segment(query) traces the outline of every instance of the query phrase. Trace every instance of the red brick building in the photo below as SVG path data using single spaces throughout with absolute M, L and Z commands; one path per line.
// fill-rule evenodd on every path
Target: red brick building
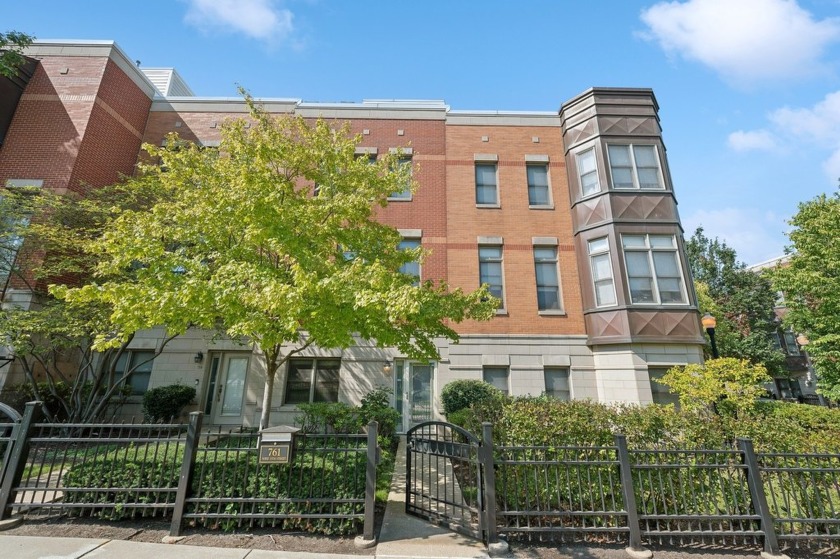
M 356 402 L 374 385 L 392 385 L 406 425 L 438 412 L 437 398 L 443 385 L 455 378 L 486 379 L 512 394 L 550 393 L 560 398 L 590 398 L 602 401 L 649 402 L 664 397 L 655 378 L 670 366 L 701 361 L 703 340 L 695 298 L 684 255 L 682 233 L 658 118 L 658 105 L 651 90 L 593 88 L 562 104 L 558 112 L 460 111 L 437 101 L 364 101 L 360 103 L 309 103 L 294 99 L 260 99 L 268 112 L 347 121 L 363 138 L 358 151 L 374 156 L 400 148 L 409 158 L 420 187 L 415 196 L 395 196 L 380 218 L 400 230 L 407 244 L 420 244 L 432 251 L 420 270 L 421 278 L 444 279 L 451 285 L 471 290 L 486 282 L 503 303 L 493 321 L 459 324 L 460 344 L 440 343 L 441 360 L 429 365 L 409 362 L 392 349 L 360 346 L 344 351 L 313 350 L 291 363 L 277 383 L 273 421 L 289 421 L 297 403 L 319 398 Z M 58 191 L 114 183 L 120 174 L 132 174 L 142 142 L 160 144 L 169 131 L 206 146 L 219 143 L 221 122 L 248 112 L 242 99 L 196 97 L 173 69 L 140 69 L 112 42 L 40 42 L 26 52 L 36 62 L 27 83 L 19 83 L 19 101 L 0 103 L 12 115 L 0 151 L 0 184 L 10 187 L 29 183 Z M 200 404 L 213 422 L 255 424 L 263 385 L 259 361 L 233 341 L 213 340 L 209 333 L 191 332 L 174 343 L 132 382 L 138 393 L 149 387 L 179 382 L 198 386 Z M 162 332 L 148 331 L 136 336 L 132 358 L 138 359 L 156 343 Z M 12 282 L 6 292 L 6 304 L 28 302 L 28 292 Z M 0 384 L 13 380 L 8 368 L 0 370 Z

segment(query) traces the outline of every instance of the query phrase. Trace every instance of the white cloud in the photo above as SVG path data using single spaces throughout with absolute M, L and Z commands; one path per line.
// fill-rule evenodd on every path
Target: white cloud
M 782 255 L 787 241 L 784 233 L 788 228 L 785 218 L 773 213 L 750 208 L 730 208 L 715 210 L 699 210 L 688 216 L 682 218 L 686 238 L 690 237 L 698 226 L 702 226 L 707 237 L 720 239 L 736 251 L 738 259 L 749 265 L 759 263 Z
M 822 101 L 809 108 L 791 108 L 785 107 L 772 112 L 769 120 L 782 131 L 802 139 L 819 144 L 840 145 L 840 91 L 828 94 Z
M 185 16 L 185 22 L 206 31 L 240 32 L 252 38 L 268 42 L 278 42 L 290 36 L 294 29 L 292 11 L 278 7 L 276 0 L 188 0 L 188 10 Z
M 840 181 L 840 147 L 832 153 L 832 154 L 825 162 L 824 160 L 822 167 L 825 174 L 830 180 Z
M 778 145 L 775 136 L 770 132 L 766 130 L 744 131 L 739 130 L 730 134 L 728 138 L 728 145 L 733 149 L 737 151 L 748 151 L 753 150 L 770 151 L 774 151 L 778 149 Z
M 785 107 L 772 111 L 767 117 L 771 130 L 762 129 L 751 131 L 736 131 L 729 135 L 728 146 L 737 151 L 744 151 L 750 149 L 765 149 L 778 151 L 783 146 L 796 146 L 815 151 L 819 158 L 829 154 L 822 164 L 823 171 L 829 180 L 834 181 L 840 177 L 840 90 L 826 95 L 822 100 L 810 107 L 791 108 Z
M 708 66 L 731 82 L 743 85 L 810 75 L 823 70 L 821 58 L 827 46 L 840 38 L 840 20 L 834 18 L 817 21 L 793 0 L 689 0 L 685 2 L 660 2 L 641 12 L 641 19 L 649 27 L 643 36 L 657 42 L 666 52 L 680 55 Z

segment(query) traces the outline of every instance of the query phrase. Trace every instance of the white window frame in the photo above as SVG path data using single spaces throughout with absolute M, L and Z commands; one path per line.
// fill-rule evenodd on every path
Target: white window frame
M 685 277 L 679 253 L 676 236 L 671 234 L 662 234 L 628 233 L 621 236 L 624 259 L 625 272 L 630 303 L 638 305 L 686 305 L 688 301 Z M 681 300 L 676 302 L 662 302 L 660 282 L 666 276 L 660 276 L 656 268 L 654 256 L 656 252 L 673 254 L 679 275 L 680 291 Z M 645 254 L 650 280 L 653 300 L 649 301 L 634 301 L 630 272 L 627 260 L 628 253 Z M 672 241 L 670 247 L 656 246 L 651 242 L 651 238 L 667 238 Z M 640 238 L 644 240 L 644 244 L 627 246 L 627 240 L 632 238 Z M 668 275 L 667 279 L 674 279 Z
M 594 146 L 577 153 L 575 157 L 578 173 L 581 195 L 583 197 L 591 196 L 601 192 L 602 190 L 595 148 Z M 595 179 L 595 189 L 590 191 L 586 191 L 584 184 L 584 175 L 594 175 Z M 585 156 L 591 155 L 592 158 L 593 168 L 592 170 L 584 172 L 582 165 Z
M 607 145 L 607 155 L 609 162 L 610 175 L 612 188 L 616 190 L 664 190 L 665 188 L 661 161 L 657 145 L 653 144 L 613 143 Z M 639 167 L 636 152 L 636 147 L 641 148 L 652 148 L 656 162 L 656 168 L 657 184 L 655 187 L 647 186 L 641 186 L 639 178 L 639 168 L 645 169 L 648 167 Z M 612 159 L 610 148 L 626 148 L 628 152 L 630 166 L 620 168 L 629 168 L 632 181 L 632 186 L 617 186 L 614 172 L 617 167 Z
M 590 263 L 590 271 L 593 289 L 593 295 L 596 307 L 600 308 L 616 306 L 618 304 L 615 283 L 615 277 L 610 253 L 609 242 L 609 237 L 600 237 L 588 240 L 588 251 Z M 600 260 L 605 259 L 609 267 L 609 277 L 597 278 L 595 273 L 596 267 L 596 259 Z M 600 292 L 598 288 L 599 283 L 606 285 L 607 281 L 611 287 L 612 301 L 606 302 L 601 302 L 599 296 Z M 593 246 L 598 242 L 598 246 Z

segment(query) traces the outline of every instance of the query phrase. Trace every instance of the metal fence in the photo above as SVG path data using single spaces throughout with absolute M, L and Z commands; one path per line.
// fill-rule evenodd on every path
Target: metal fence
M 497 533 L 513 540 L 568 540 L 629 541 L 631 549 L 641 548 L 643 542 L 667 544 L 701 543 L 712 544 L 762 545 L 767 552 L 778 553 L 781 541 L 789 546 L 825 547 L 840 541 L 840 455 L 756 453 L 750 440 L 739 440 L 733 449 L 628 449 L 625 437 L 618 435 L 612 447 L 497 446 L 485 435 L 482 451 L 491 454 L 496 475 L 495 492 L 487 492 L 486 506 L 496 511 Z
M 172 516 L 171 535 L 180 534 L 184 519 L 211 528 L 231 529 L 246 526 L 270 526 L 338 534 L 356 533 L 362 526 L 364 539 L 373 539 L 373 515 L 377 457 L 375 421 L 368 426 L 368 434 L 317 435 L 307 434 L 294 438 L 294 460 L 288 464 L 260 464 L 258 460 L 257 434 L 201 428 L 202 413 L 192 413 L 188 424 L 35 424 L 36 406 L 29 404 L 23 418 L 6 432 L 0 424 L 0 519 L 16 511 L 34 515 L 61 513 L 114 520 L 127 517 Z
M 499 530 L 510 537 L 542 540 L 575 538 L 584 535 L 624 535 L 628 532 L 627 520 L 619 477 L 619 464 L 616 447 L 586 447 L 504 446 L 495 449 L 497 515 Z

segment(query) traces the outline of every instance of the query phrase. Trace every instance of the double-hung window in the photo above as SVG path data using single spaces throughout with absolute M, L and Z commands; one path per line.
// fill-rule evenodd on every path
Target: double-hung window
M 595 239 L 588 241 L 588 248 L 592 277 L 594 288 L 596 306 L 599 307 L 611 306 L 616 304 L 616 296 L 612 266 L 610 261 L 609 242 L 607 237 Z
M 294 359 L 289 361 L 284 404 L 293 404 L 317 402 L 337 402 L 339 391 L 339 375 L 341 364 L 340 359 Z
M 550 206 L 551 204 L 548 177 L 548 165 L 544 163 L 527 163 L 526 168 L 527 175 L 529 206 Z
M 601 189 L 598 173 L 596 157 L 594 147 L 579 153 L 576 157 L 581 186 L 582 195 L 587 196 L 599 192 Z
M 130 350 L 122 353 L 117 361 L 114 371 L 114 376 L 112 383 L 120 380 L 125 374 L 131 373 L 125 385 L 130 386 L 132 395 L 143 395 L 148 389 L 151 374 L 153 366 L 154 355 L 154 351 L 142 351 Z
M 552 310 L 561 310 L 557 252 L 556 247 L 551 246 L 549 247 L 533 247 L 534 256 L 538 309 L 541 311 Z
M 480 284 L 487 284 L 491 295 L 499 300 L 499 309 L 504 308 L 504 288 L 502 262 L 502 246 L 479 246 L 479 280 Z
M 672 235 L 623 235 L 622 238 L 631 303 L 668 304 L 684 304 L 686 300 L 683 277 L 677 251 L 676 238 Z
M 396 161 L 396 169 L 405 171 L 405 181 L 402 190 L 392 193 L 388 198 L 389 200 L 406 201 L 412 200 L 411 184 L 413 169 L 411 155 L 407 155 L 403 154 Z
M 475 178 L 476 200 L 476 205 L 490 205 L 497 206 L 499 202 L 498 196 L 497 175 L 497 164 L 489 162 L 475 163 Z
M 609 160 L 613 189 L 664 189 L 662 181 L 658 156 L 656 146 L 652 145 L 627 145 L 608 145 Z
M 416 278 L 415 285 L 419 285 L 420 279 L 420 265 L 419 261 L 414 260 L 404 263 L 400 268 L 400 272 L 412 276 Z M 420 239 L 412 238 L 405 238 L 399 243 L 398 250 L 410 250 L 419 248 L 421 245 Z

